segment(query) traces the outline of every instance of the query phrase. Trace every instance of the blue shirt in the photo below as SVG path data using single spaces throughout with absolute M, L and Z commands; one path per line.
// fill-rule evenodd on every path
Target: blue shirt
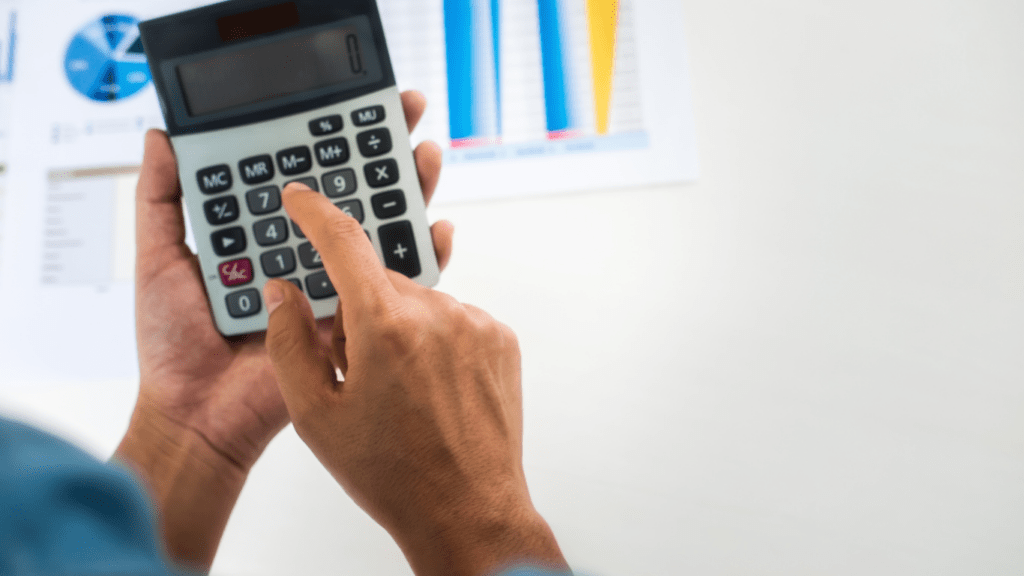
M 179 575 L 165 558 L 158 535 L 155 515 L 146 495 L 137 482 L 126 470 L 98 461 L 65 441 L 27 426 L 0 418 L 0 575 L 8 576 L 168 576 Z M 505 572 L 502 576 L 555 576 L 552 572 L 520 567 Z

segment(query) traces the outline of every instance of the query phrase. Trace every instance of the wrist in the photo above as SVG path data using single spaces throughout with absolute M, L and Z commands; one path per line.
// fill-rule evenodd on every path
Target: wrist
M 452 512 L 444 525 L 420 532 L 399 542 L 416 575 L 421 576 L 443 575 L 448 576 L 483 576 L 497 574 L 505 570 L 522 565 L 535 566 L 568 574 L 569 569 L 553 533 L 547 523 L 527 499 L 525 502 L 475 508 L 465 512 Z
M 147 489 L 156 506 L 168 554 L 171 559 L 190 568 L 206 570 L 211 564 L 225 526 L 247 476 L 248 470 L 218 451 L 197 431 L 174 421 L 140 399 L 131 420 L 128 430 L 112 459 L 133 470 Z

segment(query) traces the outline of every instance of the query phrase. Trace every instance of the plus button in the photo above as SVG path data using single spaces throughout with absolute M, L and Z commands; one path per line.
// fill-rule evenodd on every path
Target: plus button
M 397 255 L 400 259 L 405 260 L 405 255 L 410 249 L 405 247 L 400 243 L 399 243 L 393 253 Z

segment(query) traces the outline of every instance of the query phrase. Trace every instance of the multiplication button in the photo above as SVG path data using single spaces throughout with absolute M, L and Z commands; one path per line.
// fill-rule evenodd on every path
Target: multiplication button
M 304 173 L 312 169 L 312 156 L 310 150 L 307 146 L 299 146 L 281 151 L 276 154 L 278 166 L 282 174 L 288 176 Z
M 197 172 L 197 180 L 201 191 L 207 194 L 212 194 L 226 191 L 232 187 L 232 178 L 230 169 L 228 165 L 223 164 L 206 168 Z
M 364 174 L 368 183 L 372 187 L 382 187 L 394 184 L 399 180 L 399 172 L 397 163 L 393 158 L 370 163 L 364 166 Z

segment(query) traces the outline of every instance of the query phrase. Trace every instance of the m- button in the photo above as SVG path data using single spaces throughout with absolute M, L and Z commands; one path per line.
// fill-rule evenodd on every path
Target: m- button
M 282 174 L 289 176 L 299 174 L 308 171 L 312 168 L 312 156 L 310 150 L 307 146 L 300 146 L 278 152 L 276 155 L 278 164 Z
M 274 176 L 274 167 L 272 158 L 268 155 L 260 155 L 242 160 L 239 164 L 239 170 L 242 179 L 246 184 L 251 185 L 257 184 L 271 180 Z
M 201 191 L 207 194 L 212 194 L 221 192 L 230 189 L 232 185 L 232 178 L 229 166 L 225 164 L 201 169 L 197 174 L 198 183 Z

